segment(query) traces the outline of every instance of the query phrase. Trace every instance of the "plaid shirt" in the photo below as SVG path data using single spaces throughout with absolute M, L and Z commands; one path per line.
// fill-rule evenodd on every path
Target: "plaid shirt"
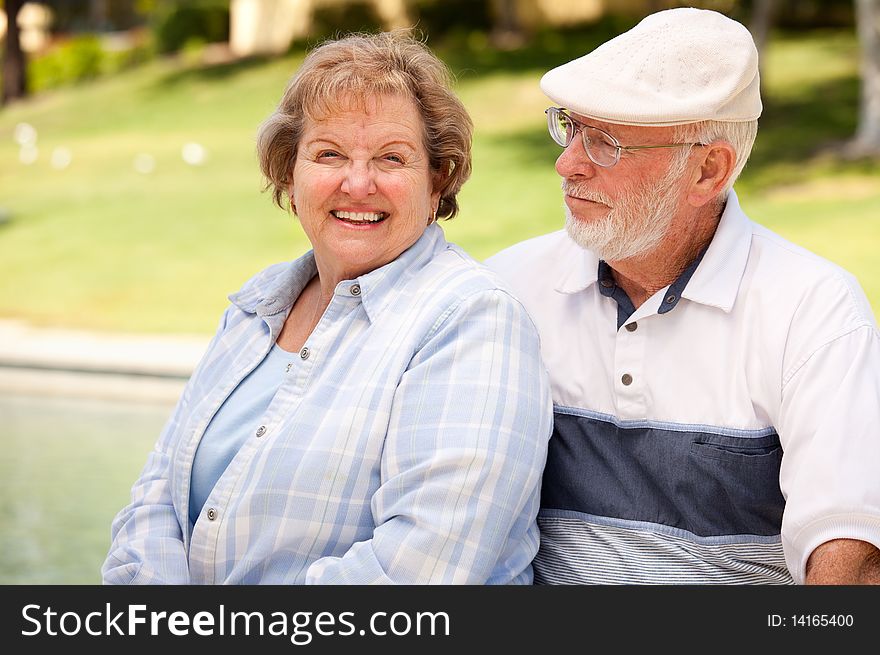
M 102 569 L 105 583 L 286 584 L 442 583 L 446 584 L 529 583 L 539 539 L 535 518 L 553 411 L 536 330 L 522 306 L 501 287 L 495 276 L 448 242 L 435 224 L 409 249 L 383 268 L 337 285 L 333 299 L 265 413 L 216 484 L 190 534 L 188 512 L 190 473 L 199 439 L 224 400 L 270 350 L 296 297 L 316 272 L 313 254 L 265 269 L 233 296 L 218 330 L 132 490 L 132 500 L 113 521 L 111 549 Z

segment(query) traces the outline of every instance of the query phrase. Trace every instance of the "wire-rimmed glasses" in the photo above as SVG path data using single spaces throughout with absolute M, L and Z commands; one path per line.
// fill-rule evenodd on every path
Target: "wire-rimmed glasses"
M 591 161 L 597 165 L 608 169 L 618 163 L 622 150 L 632 150 L 694 146 L 703 144 L 695 143 L 681 143 L 650 145 L 632 145 L 624 146 L 612 135 L 596 127 L 580 122 L 568 114 L 563 108 L 551 107 L 546 110 L 549 132 L 554 142 L 564 148 L 568 147 L 579 131 L 581 135 L 584 148 Z

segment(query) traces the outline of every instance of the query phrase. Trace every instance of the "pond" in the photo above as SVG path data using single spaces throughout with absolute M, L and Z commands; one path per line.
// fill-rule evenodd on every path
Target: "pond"
M 111 520 L 128 501 L 129 492 L 173 407 L 169 404 L 33 397 L 4 394 L 0 396 L 0 447 L 4 454 L 0 461 L 0 584 L 100 584 L 100 568 L 109 547 Z

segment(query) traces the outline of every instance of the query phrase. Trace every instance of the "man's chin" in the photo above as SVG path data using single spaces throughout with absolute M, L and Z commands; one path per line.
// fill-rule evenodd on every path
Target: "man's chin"
M 576 244 L 585 249 L 595 253 L 602 259 L 602 253 L 608 250 L 609 240 L 607 234 L 602 235 L 600 227 L 594 223 L 586 223 L 574 217 L 569 214 L 566 219 L 565 227 L 568 235 Z

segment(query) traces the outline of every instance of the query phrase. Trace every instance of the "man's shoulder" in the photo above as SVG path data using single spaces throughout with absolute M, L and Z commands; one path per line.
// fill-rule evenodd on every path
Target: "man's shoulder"
M 542 288 L 548 284 L 556 285 L 560 280 L 570 275 L 574 263 L 583 259 L 584 251 L 574 243 L 564 229 L 519 242 L 488 258 L 485 262 L 488 267 L 496 272 L 518 292 L 522 292 L 524 286 L 530 288 L 537 286 Z
M 815 314 L 830 319 L 832 313 L 837 321 L 846 318 L 846 323 L 853 325 L 874 324 L 873 312 L 861 286 L 855 276 L 837 264 L 805 248 L 791 242 L 760 224 L 753 224 L 751 250 L 747 269 L 751 274 L 750 292 L 762 296 L 774 295 L 778 298 L 774 305 L 779 310 L 786 306 L 796 315 Z
M 765 226 L 753 223 L 751 265 L 765 275 L 772 275 L 785 283 L 784 288 L 790 292 L 800 288 L 815 290 L 816 284 L 822 283 L 842 288 L 846 287 L 859 286 L 855 276 L 841 266 L 822 256 L 790 241 Z
M 503 271 L 510 268 L 517 269 L 524 265 L 539 265 L 550 259 L 558 258 L 561 249 L 567 249 L 572 246 L 576 247 L 563 229 L 519 242 L 500 251 L 486 260 L 485 264 L 494 270 Z

